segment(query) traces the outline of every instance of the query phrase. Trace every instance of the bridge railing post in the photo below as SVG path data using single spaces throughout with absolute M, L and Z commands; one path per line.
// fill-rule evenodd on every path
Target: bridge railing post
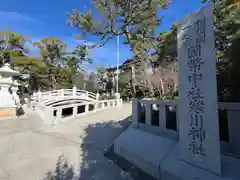
M 56 116 L 53 123 L 53 126 L 57 125 L 60 120 L 61 120 L 62 116 L 62 109 L 57 109 L 56 112 Z
M 132 125 L 134 128 L 138 128 L 138 124 L 141 112 L 140 113 L 141 108 L 141 104 L 140 104 L 138 99 L 133 99 L 132 102 Z
M 64 96 L 64 89 L 60 89 L 60 96 Z
M 120 99 L 117 99 L 117 106 L 120 107 L 121 107 L 122 103 L 122 99 L 118 98 Z
M 79 106 L 75 105 L 73 107 L 73 116 L 76 117 L 77 115 L 77 111 L 78 107 Z
M 77 90 L 76 86 L 73 86 L 72 90 L 73 96 L 74 97 L 76 97 Z
M 86 91 L 86 96 L 88 99 L 89 96 L 88 91 Z
M 37 93 L 37 99 L 39 103 L 41 100 L 41 92 L 39 90 Z
M 99 100 L 99 93 L 97 93 L 96 96 L 96 100 Z
M 35 91 L 31 97 L 31 99 L 37 100 L 38 96 L 37 98 L 37 93 Z
M 85 107 L 85 113 L 88 113 L 89 109 L 89 104 L 86 104 Z
M 98 103 L 94 103 L 94 107 L 93 111 L 96 112 L 98 107 Z
M 120 99 L 120 93 L 115 93 L 115 95 L 116 99 Z

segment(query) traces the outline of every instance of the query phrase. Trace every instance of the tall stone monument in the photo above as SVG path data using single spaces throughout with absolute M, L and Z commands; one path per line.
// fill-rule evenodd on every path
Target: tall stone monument
M 180 87 L 179 118 L 180 152 L 181 158 L 185 161 L 217 174 L 221 174 L 220 142 L 219 135 L 218 110 L 217 101 L 216 66 L 215 36 L 214 37 L 212 4 L 210 2 L 207 6 L 191 14 L 181 22 L 178 27 L 178 43 L 179 73 Z
M 18 105 L 20 104 L 18 94 L 17 96 L 18 83 L 14 82 L 12 77 L 18 74 L 18 72 L 12 69 L 11 69 L 9 64 L 4 64 L 4 66 L 0 68 L 0 118 L 14 116 L 16 116 L 17 108 Z

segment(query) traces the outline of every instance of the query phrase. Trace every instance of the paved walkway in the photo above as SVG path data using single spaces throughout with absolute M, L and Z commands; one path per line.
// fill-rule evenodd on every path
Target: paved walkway
M 109 147 L 120 134 L 130 123 L 126 118 L 131 114 L 131 104 L 126 104 L 120 108 L 116 108 L 94 114 L 66 122 L 54 127 L 43 125 L 37 117 L 33 116 L 24 119 L 14 120 L 6 120 L 0 121 L 0 180 L 71 180 L 75 179 L 88 180 L 128 180 L 132 179 L 103 155 L 104 150 Z

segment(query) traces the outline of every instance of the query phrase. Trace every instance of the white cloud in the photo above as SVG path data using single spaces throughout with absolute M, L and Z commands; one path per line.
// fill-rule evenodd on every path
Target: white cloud
M 29 23 L 40 23 L 40 22 L 28 16 L 15 12 L 0 11 L 0 23 L 9 23 L 9 24 L 14 22 Z
M 33 18 L 23 14 L 17 12 L 13 12 L 3 11 L 0 10 L 0 30 L 2 30 L 4 31 L 8 29 L 16 33 L 19 33 L 23 35 L 28 37 L 33 35 L 35 32 L 39 33 L 39 30 L 45 26 L 45 24 Z

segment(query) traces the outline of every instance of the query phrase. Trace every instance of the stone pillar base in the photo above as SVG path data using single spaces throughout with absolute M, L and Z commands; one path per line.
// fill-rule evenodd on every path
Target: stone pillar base
M 0 107 L 0 118 L 3 117 L 9 117 L 16 116 L 16 108 L 14 107 Z

